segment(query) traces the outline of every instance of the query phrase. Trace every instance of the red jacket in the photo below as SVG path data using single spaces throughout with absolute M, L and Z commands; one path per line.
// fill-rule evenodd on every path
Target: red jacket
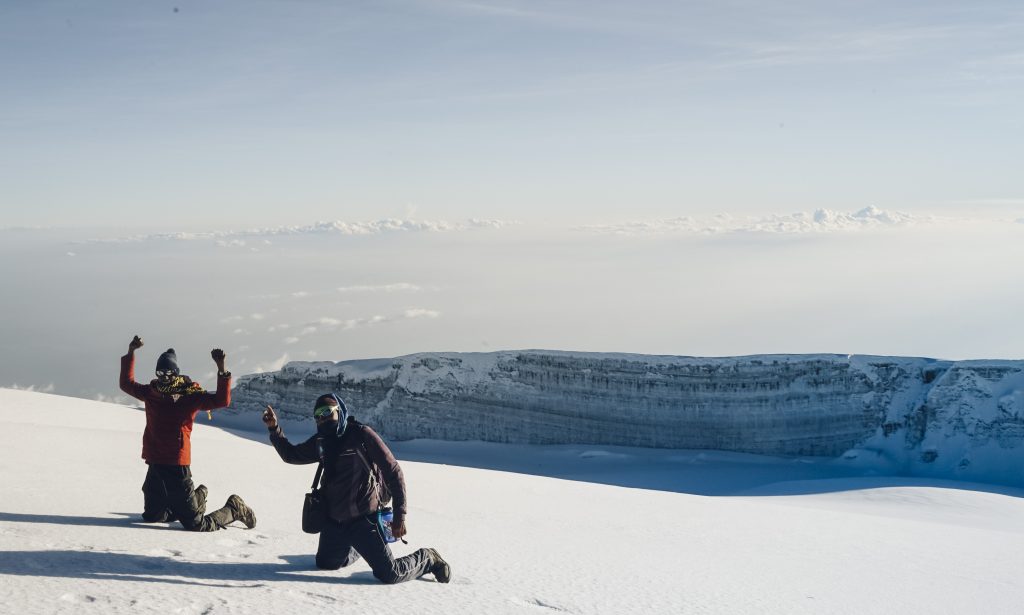
M 196 414 L 202 410 L 210 410 L 227 407 L 230 403 L 231 374 L 218 376 L 216 393 L 197 393 L 179 396 L 176 401 L 172 396 L 160 392 L 153 386 L 134 381 L 134 353 L 129 353 L 121 358 L 120 390 L 145 403 L 146 426 L 143 436 L 142 458 L 148 463 L 162 465 L 191 465 L 191 449 L 190 438 Z

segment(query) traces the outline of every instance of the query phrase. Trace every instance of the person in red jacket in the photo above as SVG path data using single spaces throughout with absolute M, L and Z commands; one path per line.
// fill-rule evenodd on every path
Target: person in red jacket
M 146 385 L 134 381 L 134 352 L 143 346 L 143 340 L 136 335 L 130 343 L 128 353 L 121 358 L 120 389 L 145 404 L 146 424 L 143 439 L 142 457 L 149 467 L 143 484 L 144 502 L 143 521 L 148 522 L 171 522 L 177 519 L 185 529 L 196 531 L 214 531 L 240 520 L 249 529 L 255 527 L 257 517 L 238 495 L 231 495 L 223 507 L 209 515 L 205 514 L 207 490 L 204 484 L 194 489 L 190 468 L 191 458 L 190 436 L 196 414 L 202 410 L 210 411 L 230 405 L 231 374 L 224 369 L 225 353 L 219 348 L 210 352 L 218 368 L 217 393 L 208 393 L 188 377 L 180 375 L 174 350 L 169 349 L 159 357 L 156 368 L 156 378 Z

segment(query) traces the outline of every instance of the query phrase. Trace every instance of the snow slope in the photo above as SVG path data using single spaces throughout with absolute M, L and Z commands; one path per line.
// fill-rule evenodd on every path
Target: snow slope
M 421 580 L 395 586 L 379 585 L 362 562 L 336 573 L 314 570 L 315 539 L 297 528 L 300 502 L 314 469 L 284 465 L 267 444 L 227 432 L 201 418 L 193 435 L 194 477 L 209 486 L 211 505 L 237 491 L 255 508 L 260 522 L 253 531 L 234 527 L 206 535 L 138 523 L 144 465 L 139 457 L 143 415 L 132 408 L 23 391 L 0 390 L 0 613 L 431 613 L 460 614 L 601 613 L 1017 613 L 1024 598 L 1024 491 L 932 481 L 843 476 L 816 461 L 669 451 L 654 459 L 650 450 L 594 446 L 583 448 L 417 441 L 396 446 L 410 485 L 409 545 L 396 548 L 400 554 L 421 546 L 436 546 L 452 563 L 455 578 L 449 586 Z M 480 454 L 480 466 L 560 465 L 571 480 L 408 460 L 403 449 L 418 458 L 444 461 L 450 446 L 464 459 Z M 646 462 L 656 469 L 655 490 L 622 486 L 643 474 Z M 701 496 L 683 491 L 713 476 L 720 496 Z

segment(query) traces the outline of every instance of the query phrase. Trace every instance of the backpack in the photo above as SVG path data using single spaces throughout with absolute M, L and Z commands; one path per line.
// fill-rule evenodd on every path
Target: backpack
M 371 488 L 376 490 L 378 497 L 378 507 L 383 508 L 391 502 L 392 496 L 390 489 L 384 479 L 382 471 L 378 465 L 369 460 L 365 442 L 362 437 L 364 432 L 363 429 L 365 425 L 350 417 L 349 422 L 359 429 L 360 439 L 360 446 L 356 449 L 356 453 L 366 467 L 368 471 Z

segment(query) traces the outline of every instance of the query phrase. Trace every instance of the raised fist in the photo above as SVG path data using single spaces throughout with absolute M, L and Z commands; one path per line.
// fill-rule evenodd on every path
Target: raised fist
M 143 340 L 137 335 L 133 337 L 133 338 L 129 345 L 129 351 L 132 352 L 143 346 L 144 344 Z
M 223 350 L 218 348 L 211 351 L 211 356 L 215 362 L 219 365 L 223 363 L 226 356 Z

